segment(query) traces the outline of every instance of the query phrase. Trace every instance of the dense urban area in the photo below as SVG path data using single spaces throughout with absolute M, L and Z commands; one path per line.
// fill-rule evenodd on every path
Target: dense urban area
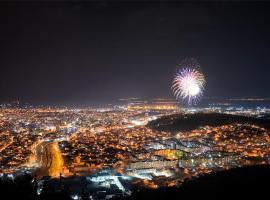
M 224 105 L 211 105 L 201 108 L 181 108 L 173 101 L 161 99 L 150 101 L 143 101 L 135 99 L 127 99 L 123 105 L 108 106 L 103 108 L 57 108 L 24 106 L 5 104 L 1 104 L 0 115 L 0 173 L 1 179 L 14 180 L 17 176 L 29 174 L 33 177 L 33 185 L 37 196 L 42 195 L 50 185 L 53 191 L 68 189 L 70 198 L 75 199 L 108 199 L 118 197 L 129 197 L 139 188 L 156 188 L 173 186 L 177 187 L 187 180 L 200 175 L 233 168 L 254 165 L 269 164 L 270 160 L 269 109 L 263 107 L 247 108 Z M 181 125 L 182 120 L 189 120 L 190 127 Z M 198 120 L 198 116 L 205 120 Z

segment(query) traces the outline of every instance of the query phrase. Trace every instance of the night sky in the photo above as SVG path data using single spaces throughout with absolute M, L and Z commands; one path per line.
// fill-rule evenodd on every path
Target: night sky
M 149 99 L 158 97 L 173 98 L 171 90 L 171 83 L 178 64 L 186 57 L 193 57 L 197 59 L 205 76 L 207 82 L 205 96 L 210 97 L 270 97 L 269 81 L 270 67 L 270 3 L 264 3 L 128 3 L 70 3 L 0 3 L 0 67 L 1 71 L 0 86 L 0 102 L 13 100 L 18 98 L 22 101 L 34 104 L 69 105 L 87 105 L 108 103 L 113 102 L 119 98 L 136 97 Z

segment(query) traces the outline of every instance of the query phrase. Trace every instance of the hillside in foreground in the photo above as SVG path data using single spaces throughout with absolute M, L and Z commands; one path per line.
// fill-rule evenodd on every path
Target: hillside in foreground
M 164 199 L 168 200 L 187 199 L 194 199 L 198 197 L 204 199 L 221 199 L 221 197 L 228 199 L 233 199 L 233 197 L 241 197 L 240 199 L 247 197 L 247 198 L 256 197 L 255 199 L 262 199 L 260 198 L 268 194 L 270 176 L 270 165 L 259 165 L 255 166 L 231 169 L 226 171 L 220 171 L 215 173 L 204 175 L 186 181 L 179 187 L 170 187 L 155 189 L 142 189 L 133 193 L 130 197 L 120 199 L 125 200 L 137 200 Z M 0 198 L 10 200 L 10 199 L 29 200 L 50 200 L 48 199 L 66 200 L 70 199 L 67 191 L 57 192 L 59 193 L 51 192 L 47 193 L 43 196 L 37 197 L 32 187 L 31 176 L 27 175 L 20 177 L 13 182 L 7 181 L 0 181 Z
M 211 174 L 204 175 L 187 181 L 183 183 L 183 185 L 178 188 L 162 188 L 155 190 L 146 189 L 134 194 L 130 199 L 134 200 L 137 199 L 143 200 L 150 199 L 162 199 L 171 200 L 184 199 L 182 200 L 199 198 L 202 199 L 224 199 L 222 198 L 230 199 L 234 199 L 234 197 L 248 198 L 254 197 L 259 198 L 263 197 L 268 196 L 268 186 L 270 178 L 270 165 L 259 165 L 250 167 L 237 168 L 226 171 L 221 171 Z

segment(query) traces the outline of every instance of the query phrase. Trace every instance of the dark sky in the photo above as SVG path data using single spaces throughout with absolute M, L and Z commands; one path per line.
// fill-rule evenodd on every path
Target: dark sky
M 26 101 L 35 104 L 66 104 L 87 105 L 112 102 L 119 98 L 131 97 L 150 98 L 163 97 L 174 98 L 170 89 L 172 79 L 181 60 L 187 57 L 193 57 L 198 60 L 205 75 L 207 82 L 205 96 L 212 97 L 270 97 L 269 81 L 270 67 L 270 3 L 137 3 L 119 3 L 0 3 L 0 66 L 1 70 L 0 89 L 0 102 L 18 98 L 22 101 Z

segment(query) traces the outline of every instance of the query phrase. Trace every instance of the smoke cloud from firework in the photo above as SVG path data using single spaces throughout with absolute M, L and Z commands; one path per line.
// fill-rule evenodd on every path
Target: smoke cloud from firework
M 183 101 L 188 103 L 188 105 L 190 105 L 197 104 L 201 97 L 202 97 L 204 89 L 205 89 L 205 82 L 206 84 L 205 78 L 203 74 L 200 70 L 200 66 L 198 62 L 193 58 L 189 59 L 186 59 L 182 61 L 176 74 L 173 80 L 172 87 L 173 92 L 177 100 Z

